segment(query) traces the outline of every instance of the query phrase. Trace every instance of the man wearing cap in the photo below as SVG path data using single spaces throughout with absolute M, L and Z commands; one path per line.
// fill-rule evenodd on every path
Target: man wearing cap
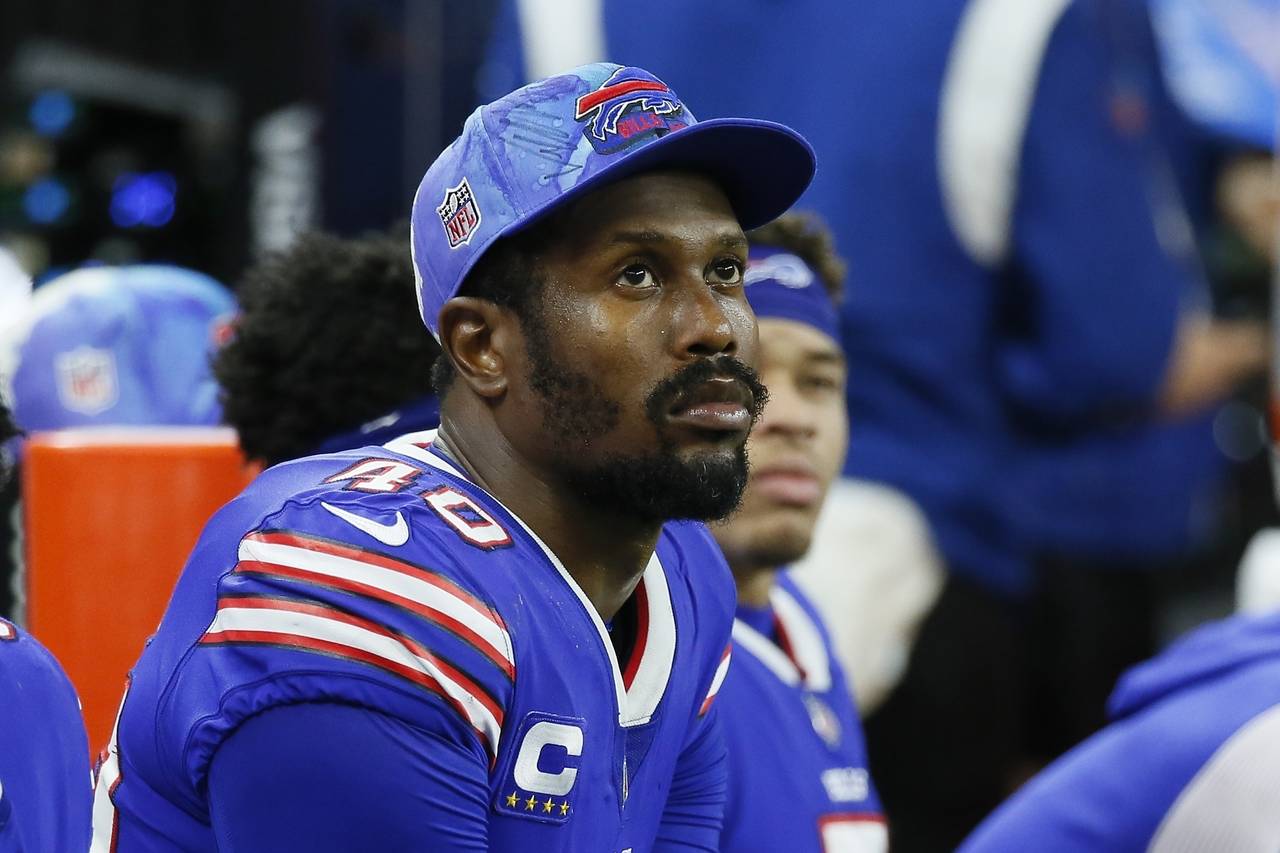
M 746 481 L 745 439 L 766 395 L 751 366 L 757 349 L 755 322 L 743 293 L 747 228 L 772 220 L 794 202 L 813 174 L 812 150 L 794 132 L 769 122 L 724 119 L 698 123 L 667 85 L 639 69 L 599 63 L 533 84 L 479 109 L 425 175 L 414 203 L 412 241 L 421 315 L 446 355 L 434 378 L 441 395 L 441 428 L 358 450 L 297 460 L 270 469 L 211 521 L 191 555 L 161 625 L 135 668 L 96 788 L 95 845 L 122 850 L 716 850 L 725 788 L 724 749 L 713 700 L 726 670 L 734 598 L 732 580 L 713 540 L 694 519 L 722 518 L 736 505 Z
M 844 403 L 846 371 L 835 306 L 845 268 L 834 252 L 828 231 L 815 219 L 790 213 L 749 234 L 751 249 L 746 275 L 746 295 L 758 319 L 760 342 L 759 371 L 770 390 L 770 401 L 748 440 L 752 466 L 741 509 L 729 520 L 711 528 L 734 573 L 740 597 L 733 629 L 733 662 L 717 701 L 729 749 L 729 792 L 721 849 L 737 853 L 855 851 L 870 853 L 887 849 L 887 833 L 878 798 L 869 776 L 862 732 L 848 681 L 833 648 L 830 635 L 811 600 L 796 585 L 787 567 L 806 553 L 828 488 L 840 469 L 849 439 Z

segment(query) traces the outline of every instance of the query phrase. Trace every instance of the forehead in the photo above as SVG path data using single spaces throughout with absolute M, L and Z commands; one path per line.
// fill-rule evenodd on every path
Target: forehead
M 777 317 L 758 317 L 757 322 L 762 358 L 765 366 L 777 366 L 798 365 L 808 362 L 827 362 L 842 366 L 845 362 L 844 352 L 837 342 L 825 333 L 804 322 Z
M 548 250 L 580 251 L 614 244 L 620 241 L 683 244 L 715 243 L 745 247 L 746 241 L 726 194 L 711 178 L 693 173 L 663 171 L 630 177 L 605 186 L 573 202 L 549 224 L 554 237 Z

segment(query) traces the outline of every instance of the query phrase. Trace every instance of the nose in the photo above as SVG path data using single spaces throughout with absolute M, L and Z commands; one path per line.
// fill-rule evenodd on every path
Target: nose
M 792 381 L 778 381 L 766 377 L 769 390 L 769 399 L 754 429 L 756 435 L 770 435 L 805 440 L 812 439 L 816 434 L 814 413 Z
M 745 334 L 754 334 L 754 318 L 742 299 L 715 290 L 700 278 L 678 289 L 671 327 L 675 336 L 672 342 L 680 358 L 712 357 L 722 355 L 737 355 L 740 347 L 740 338 Z

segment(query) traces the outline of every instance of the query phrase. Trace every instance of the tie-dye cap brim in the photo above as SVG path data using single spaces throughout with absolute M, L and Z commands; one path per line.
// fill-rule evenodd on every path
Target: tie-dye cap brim
M 788 210 L 807 188 L 815 172 L 814 150 L 797 132 L 783 125 L 759 119 L 720 118 L 699 122 L 666 84 L 642 69 L 600 62 L 528 85 L 473 112 L 460 135 L 430 166 L 419 187 L 412 209 L 412 243 L 419 305 L 424 323 L 436 335 L 439 309 L 455 295 L 471 268 L 495 240 L 527 227 L 577 197 L 616 180 L 655 169 L 687 169 L 711 176 L 725 191 L 744 230 L 762 225 Z

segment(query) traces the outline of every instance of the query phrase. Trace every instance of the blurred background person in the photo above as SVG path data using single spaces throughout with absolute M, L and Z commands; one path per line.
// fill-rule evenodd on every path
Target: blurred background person
M 988 817 L 960 848 L 964 853 L 1034 850 L 1191 850 L 1204 853 L 1267 853 L 1280 844 L 1280 538 L 1274 530 L 1259 533 L 1249 545 L 1239 571 L 1237 615 L 1199 628 L 1153 659 L 1125 673 L 1109 702 L 1112 723 L 1042 771 Z
M 247 270 L 238 290 L 241 309 L 234 336 L 214 361 L 226 423 L 235 428 L 246 457 L 269 466 L 296 457 L 382 443 L 399 434 L 438 427 L 438 401 L 431 388 L 431 369 L 440 353 L 438 343 L 422 331 L 414 294 L 414 276 L 406 228 L 347 239 L 324 233 L 307 233 L 286 250 L 269 253 Z
M 92 266 L 65 273 L 38 287 L 0 335 L 0 375 L 6 378 L 0 393 L 11 405 L 16 419 L 30 432 L 79 427 L 132 426 L 211 426 L 221 422 L 217 385 L 210 367 L 211 357 L 229 336 L 237 305 L 232 294 L 209 276 L 184 268 L 157 264 L 120 267 Z M 0 536 L 0 612 L 21 619 L 23 604 L 20 543 L 17 482 L 4 490 L 6 524 Z M 20 460 L 20 445 L 14 441 L 9 448 Z
M 720 849 L 735 851 L 887 850 L 887 831 L 867 765 L 861 728 L 848 681 L 816 606 L 794 583 L 786 567 L 805 554 L 828 487 L 840 470 L 848 443 L 848 424 L 843 401 L 846 367 L 840 345 L 837 308 L 845 271 L 826 229 L 813 216 L 792 213 L 748 234 L 751 246 L 745 278 L 747 297 L 757 317 L 760 341 L 759 371 L 771 397 L 747 444 L 753 465 L 740 511 L 711 529 L 735 574 L 738 590 L 733 656 L 718 704 L 729 750 L 729 794 Z
M 91 786 L 89 749 L 74 687 L 51 654 L 29 634 L 11 622 L 0 617 L 0 852 L 19 853 L 26 851 L 50 851 L 54 853 L 81 853 L 88 848 L 90 837 Z M 0 445 L 19 435 L 8 408 L 0 400 Z M 10 476 L 9 468 L 0 461 L 0 482 Z
M 1202 627 L 1152 660 L 1126 672 L 1110 700 L 1112 724 L 1071 751 L 1026 784 L 979 827 L 960 849 L 964 851 L 1085 850 L 1193 850 L 1203 853 L 1264 853 L 1280 847 L 1280 610 L 1237 616 Z
M 88 267 L 68 273 L 39 287 L 3 346 L 15 415 L 28 431 L 104 425 L 216 425 L 221 419 L 216 386 L 210 367 L 211 357 L 230 334 L 236 308 L 235 298 L 222 285 L 202 273 L 161 264 L 123 267 Z
M 1036 555 L 1061 545 L 1046 535 L 1041 515 L 1090 528 L 1097 510 L 1058 497 L 1046 503 L 1034 463 L 1059 472 L 1081 446 L 1098 462 L 1090 443 L 1137 441 L 1152 468 L 1138 475 L 1179 487 L 1168 514 L 1186 527 L 1184 511 L 1212 481 L 1214 462 L 1203 424 L 1182 423 L 1195 450 L 1169 471 L 1143 424 L 1201 415 L 1266 363 L 1262 324 L 1212 318 L 1171 168 L 1164 96 L 1145 4 L 1131 0 L 1020 2 L 730 4 L 709 2 L 639 8 L 609 1 L 552 22 L 537 2 L 509 3 L 489 64 L 508 73 L 528 74 L 587 58 L 567 53 L 598 51 L 651 66 L 719 113 L 749 105 L 800 127 L 813 141 L 824 166 L 804 202 L 824 214 L 856 264 L 841 329 L 853 376 L 847 394 L 853 437 L 845 474 L 878 488 L 847 508 L 891 532 L 899 560 L 877 557 L 887 591 L 906 583 L 921 591 L 900 603 L 926 610 L 897 616 L 893 636 L 909 636 L 912 622 L 924 618 L 915 644 L 898 662 L 903 678 L 866 723 L 871 762 L 900 850 L 949 849 L 1016 784 L 1041 726 L 1057 722 L 1031 711 L 1036 696 L 1093 680 L 1090 724 L 1096 724 L 1113 673 L 1150 649 L 1140 641 L 1119 655 L 1085 657 L 1069 680 L 1041 662 L 1073 638 L 1049 625 L 1046 643 L 1031 646 Z M 813 566 L 812 584 L 835 632 L 897 598 L 865 591 L 860 602 L 841 595 L 841 574 L 857 571 L 861 542 L 845 536 L 843 563 Z M 1114 633 L 1129 627 L 1103 591 L 1092 619 Z M 705 62 L 708 43 L 756 58 L 749 64 Z M 662 39 L 631 39 L 655 18 L 664 22 Z M 927 577 L 945 565 L 946 582 L 932 603 Z M 848 523 L 875 550 L 872 524 Z
M 1266 480 L 1261 373 L 1238 386 L 1231 400 L 1186 418 L 1141 422 L 1103 422 L 1088 430 L 1064 430 L 1056 423 L 1031 423 L 1019 475 L 1026 492 L 1021 520 L 1028 539 L 1036 544 L 1037 581 L 1029 655 L 1034 667 L 1032 756 L 1048 760 L 1102 726 L 1106 699 L 1124 668 L 1155 653 L 1160 641 L 1208 617 L 1227 613 L 1228 585 L 1220 582 L 1237 565 L 1248 533 L 1273 513 Z M 1206 3 L 1201 0 L 1156 0 L 1150 6 L 1160 68 L 1130 50 L 1122 54 L 1114 108 L 1158 125 L 1165 145 L 1157 176 L 1176 183 L 1213 287 L 1206 287 L 1197 273 L 1185 279 L 1182 300 L 1224 317 L 1266 320 L 1272 254 L 1280 218 L 1280 187 L 1275 183 L 1270 152 L 1278 118 L 1274 80 L 1280 79 L 1280 54 L 1265 46 L 1280 43 L 1280 3 L 1270 0 Z M 1247 512 L 1254 518 L 1230 518 L 1224 507 Z
M 1111 724 L 1054 763 L 1020 789 L 976 830 L 961 848 L 967 851 L 1042 849 L 1162 849 L 1264 851 L 1280 846 L 1280 782 L 1274 757 L 1280 753 L 1280 690 L 1276 689 L 1280 650 L 1280 552 L 1273 528 L 1255 535 L 1243 557 L 1236 582 L 1239 615 L 1203 627 L 1123 676 L 1107 704 Z M 1181 163 L 1211 271 L 1217 278 L 1219 311 L 1265 318 L 1280 242 L 1280 185 L 1273 157 L 1280 114 L 1280 2 L 1256 0 L 1211 4 L 1196 0 L 1158 0 L 1151 5 L 1166 77 L 1178 109 L 1191 124 L 1186 130 L 1191 155 Z M 1239 467 L 1233 485 L 1237 507 L 1257 511 L 1257 483 L 1266 466 L 1255 448 L 1265 442 L 1261 413 L 1266 398 L 1262 382 L 1256 382 L 1214 418 L 1215 430 L 1234 432 L 1225 443 Z M 1078 642 L 1087 649 L 1096 643 L 1095 625 L 1077 623 Z M 1174 534 L 1162 545 L 1151 538 L 1145 552 L 1168 553 L 1184 539 Z M 1098 508 L 1119 510 L 1122 506 L 1098 493 Z M 1156 470 L 1166 486 L 1177 459 Z M 1119 613 L 1124 603 L 1112 588 L 1109 603 Z M 1086 537 L 1108 528 L 1100 517 L 1091 530 Z M 1172 496 L 1148 493 L 1153 505 Z M 1130 496 L 1150 487 L 1122 487 Z M 1142 541 L 1141 527 L 1127 541 Z M 1237 424 L 1223 426 L 1228 411 Z

